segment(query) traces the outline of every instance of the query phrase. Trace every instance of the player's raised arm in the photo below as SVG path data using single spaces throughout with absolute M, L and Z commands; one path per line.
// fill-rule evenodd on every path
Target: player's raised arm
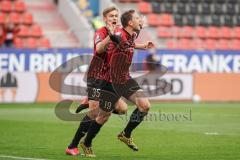
M 137 49 L 141 49 L 145 50 L 146 49 L 150 49 L 155 47 L 154 43 L 150 41 L 148 41 L 144 43 L 136 43 L 134 48 Z M 136 37 L 138 37 L 140 33 L 140 32 L 143 28 L 147 26 L 146 17 L 144 16 L 140 16 L 139 22 L 140 30 L 135 31 L 137 35 Z
M 111 37 L 114 33 L 116 29 L 117 25 L 116 24 L 112 24 L 107 22 L 106 27 L 108 31 L 108 36 L 106 37 L 101 41 L 97 43 L 96 48 L 97 53 L 100 54 L 105 52 L 105 50 L 112 38 Z
M 100 38 L 103 36 L 99 35 L 98 37 L 96 36 L 95 35 L 96 52 L 99 54 L 101 54 L 105 52 L 108 45 L 112 38 L 111 36 L 114 34 L 115 30 L 119 27 L 118 22 L 118 11 L 117 9 L 113 7 L 112 10 L 114 11 L 110 12 L 103 13 L 103 19 L 105 23 L 105 27 L 107 31 L 108 32 L 104 34 L 106 34 L 109 36 L 104 36 L 104 38 Z
M 135 49 L 150 49 L 155 47 L 154 43 L 150 41 L 148 41 L 142 44 L 137 44 L 136 42 L 135 46 Z
M 96 48 L 96 52 L 99 54 L 104 53 L 106 48 L 106 47 L 110 41 L 110 37 L 108 35 L 106 38 L 101 41 L 102 42 L 97 43 Z

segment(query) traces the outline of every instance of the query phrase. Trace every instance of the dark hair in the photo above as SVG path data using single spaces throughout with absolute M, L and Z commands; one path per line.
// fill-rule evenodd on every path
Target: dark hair
M 129 26 L 128 25 L 128 23 L 131 19 L 132 21 L 132 16 L 135 12 L 135 10 L 129 10 L 125 12 L 124 12 L 121 17 L 121 22 L 123 27 Z
M 110 12 L 114 11 L 114 10 L 118 11 L 118 9 L 116 7 L 112 6 L 113 7 L 109 7 L 103 10 L 103 17 L 107 17 L 105 16 Z

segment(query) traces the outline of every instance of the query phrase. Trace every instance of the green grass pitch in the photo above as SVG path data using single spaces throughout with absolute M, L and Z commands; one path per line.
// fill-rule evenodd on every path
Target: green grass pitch
M 133 152 L 115 137 L 123 129 L 127 122 L 128 117 L 113 115 L 102 129 L 93 143 L 93 149 L 97 157 L 94 159 L 115 160 L 198 160 L 235 160 L 240 159 L 240 103 L 201 103 L 197 104 L 189 103 L 161 103 L 157 104 L 153 104 L 150 112 L 152 116 L 147 119 L 134 131 L 133 135 L 135 142 L 139 148 L 139 152 Z M 68 122 L 58 119 L 55 115 L 54 110 L 55 104 L 48 103 L 46 104 L 0 104 L 0 159 L 6 160 L 34 158 L 32 159 L 63 160 L 90 159 L 81 156 L 73 157 L 65 155 L 65 149 L 72 138 L 80 122 Z M 134 107 L 129 107 L 129 116 Z M 77 106 L 74 103 L 72 110 Z

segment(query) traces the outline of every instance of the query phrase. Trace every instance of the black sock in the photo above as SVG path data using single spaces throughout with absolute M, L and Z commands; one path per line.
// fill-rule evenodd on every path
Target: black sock
M 73 149 L 71 148 L 75 148 L 77 147 L 79 143 L 81 138 L 84 137 L 84 136 L 88 130 L 90 126 L 92 121 L 94 121 L 91 118 L 86 115 L 82 120 L 78 129 L 76 132 L 74 137 L 71 143 L 68 147 L 68 148 Z
M 130 138 L 132 132 L 143 120 L 143 118 L 148 114 L 145 112 L 138 111 L 140 110 L 138 108 L 134 110 L 126 127 L 124 130 L 124 133 L 126 137 Z
M 97 134 L 100 130 L 102 126 L 102 125 L 97 123 L 95 119 L 94 122 L 93 120 L 86 136 L 84 143 L 86 147 L 91 147 L 92 141 Z

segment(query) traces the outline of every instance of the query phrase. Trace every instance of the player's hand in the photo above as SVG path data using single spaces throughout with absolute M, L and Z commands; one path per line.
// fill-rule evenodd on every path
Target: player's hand
M 145 49 L 150 49 L 155 47 L 154 43 L 150 41 L 149 41 L 145 43 Z
M 108 32 L 110 33 L 108 33 L 111 40 L 112 41 L 118 44 L 119 44 L 121 40 L 121 36 L 114 33 L 116 33 L 116 30 L 119 25 L 116 23 L 107 23 L 106 27 L 108 28 Z
M 118 24 L 108 23 L 107 23 L 106 27 L 107 27 L 109 34 L 112 35 L 114 34 L 116 29 L 118 26 Z

